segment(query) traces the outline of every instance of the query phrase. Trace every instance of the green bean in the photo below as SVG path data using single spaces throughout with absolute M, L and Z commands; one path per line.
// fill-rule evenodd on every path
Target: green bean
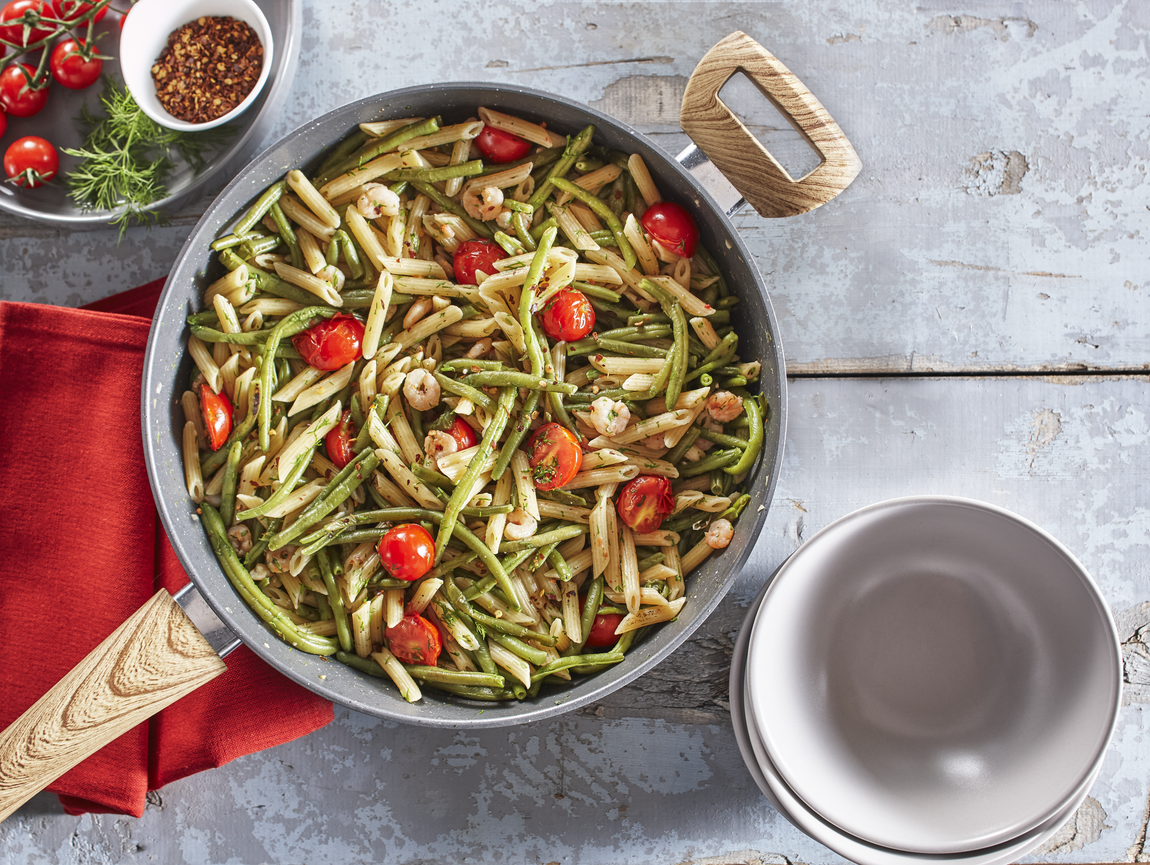
M 578 386 L 564 382 L 552 380 L 522 372 L 504 370 L 500 371 L 482 371 L 466 376 L 461 382 L 477 387 L 491 386 L 524 388 L 564 394 L 573 394 L 578 390 Z
M 737 346 L 738 335 L 732 332 L 723 337 L 718 346 L 714 349 L 686 376 L 685 381 L 690 381 L 724 365 L 731 359 Z
M 450 488 L 454 488 L 455 484 L 448 477 L 437 471 L 429 468 L 417 462 L 411 464 L 410 469 L 415 476 L 421 481 L 434 487 Z
M 736 462 L 747 452 L 736 449 L 729 449 L 712 453 L 697 462 L 683 464 L 679 469 L 680 477 L 691 477 L 706 473 L 714 469 L 721 468 Z
M 390 679 L 390 674 L 372 658 L 362 658 L 350 651 L 339 650 L 335 654 L 336 660 L 348 666 L 377 678 Z
M 588 296 L 609 301 L 613 303 L 617 303 L 621 300 L 622 295 L 610 289 L 579 280 L 573 280 L 570 287 L 577 289 Z
M 193 335 L 207 343 L 221 343 L 239 345 L 262 345 L 270 335 L 271 329 L 247 332 L 230 333 L 199 325 L 192 325 L 190 329 Z
M 240 461 L 243 451 L 243 442 L 237 439 L 229 447 L 223 476 L 222 499 L 220 510 L 220 514 L 225 526 L 231 526 L 235 512 L 238 470 Z
M 486 632 L 487 639 L 502 646 L 516 655 L 534 665 L 539 666 L 546 664 L 548 656 L 546 652 L 528 645 L 521 640 L 511 635 L 498 630 L 493 629 Z
M 345 159 L 316 179 L 321 186 L 333 178 L 345 174 L 382 155 L 397 148 L 403 143 L 412 138 L 433 133 L 439 130 L 437 118 L 430 118 L 426 120 L 412 123 L 400 128 L 385 136 L 367 144 L 359 153 Z
M 765 437 L 762 417 L 757 398 L 749 395 L 743 396 L 743 406 L 749 421 L 749 437 L 738 461 L 731 465 L 724 467 L 724 471 L 733 476 L 742 474 L 750 470 L 763 447 Z
M 304 451 L 296 460 L 290 469 L 287 475 L 282 478 L 280 485 L 267 500 L 256 506 L 239 512 L 235 517 L 240 521 L 245 521 L 254 517 L 262 516 L 286 500 L 291 494 L 307 469 L 318 446 L 317 442 Z
M 505 688 L 500 690 L 447 683 L 429 682 L 428 684 L 437 689 L 469 700 L 490 702 L 515 700 L 519 698 L 516 692 Z
M 536 247 L 536 240 L 532 235 L 529 228 L 530 219 L 524 212 L 515 212 L 511 218 L 511 223 L 518 241 L 523 247 L 525 251 L 535 251 Z
M 554 227 L 558 229 L 558 225 L 554 217 L 550 217 L 538 225 L 532 227 L 529 233 L 533 241 L 537 241 L 547 229 Z
M 530 537 L 519 540 L 505 541 L 501 546 L 501 551 L 508 552 L 515 552 L 544 546 L 554 541 L 563 541 L 571 539 L 589 531 L 589 527 L 581 524 L 572 524 L 548 532 L 538 533 Z
M 327 549 L 320 549 L 316 556 L 322 580 L 328 592 L 328 601 L 331 606 L 334 619 L 336 624 L 337 636 L 341 648 L 347 653 L 352 651 L 354 643 L 343 602 L 341 591 L 335 581 L 335 577 Z
M 537 497 L 565 504 L 581 507 L 587 507 L 588 503 L 583 497 L 571 492 L 566 491 L 559 489 L 545 491 L 541 490 L 537 490 Z
M 493 239 L 504 251 L 509 256 L 513 256 L 521 254 L 527 250 L 521 241 L 508 235 L 502 231 L 495 231 Z
M 259 588 L 239 559 L 226 534 L 226 529 L 218 512 L 208 502 L 202 502 L 199 507 L 210 542 L 225 574 L 241 596 L 259 617 L 271 627 L 289 644 L 311 654 L 330 655 L 336 651 L 337 645 L 329 639 L 303 631 Z
M 482 626 L 491 634 L 495 632 L 510 636 L 533 640 L 547 646 L 554 646 L 557 639 L 549 634 L 536 632 L 526 627 L 501 618 L 491 616 L 475 608 L 451 578 L 446 578 L 441 589 L 454 608 Z
M 315 324 L 317 319 L 330 319 L 338 312 L 333 308 L 310 306 L 291 313 L 283 318 L 273 329 L 265 344 L 265 357 L 272 357 L 281 341 L 302 332 Z M 266 452 L 270 446 L 271 399 L 266 399 L 261 402 L 258 418 L 260 448 Z M 262 365 L 260 380 L 262 393 L 273 394 L 271 378 L 274 365 L 266 362 Z
M 616 649 L 603 653 L 562 657 L 540 667 L 531 676 L 532 682 L 540 681 L 550 675 L 561 670 L 590 665 L 612 665 L 623 661 L 626 657 Z
M 554 243 L 558 228 L 548 228 L 540 238 L 522 288 L 519 309 L 519 323 L 522 328 L 527 351 L 527 356 L 530 362 L 530 375 L 537 379 L 543 374 L 544 366 L 543 353 L 536 339 L 533 323 L 535 311 L 536 289 L 543 274 L 548 255 Z
M 537 185 L 535 190 L 528 202 L 536 211 L 550 195 L 556 179 L 565 177 L 579 157 L 585 152 L 590 145 L 595 130 L 593 125 L 589 125 L 569 139 L 562 154 L 548 173 L 547 178 Z
M 458 370 L 475 371 L 488 371 L 503 370 L 505 366 L 502 361 L 464 358 L 459 358 L 446 361 L 439 365 L 438 369 L 452 371 Z
M 474 507 L 464 507 L 461 512 L 462 516 L 485 519 L 495 515 L 511 513 L 515 508 L 510 504 L 502 505 L 480 506 Z M 437 497 L 446 504 L 450 499 L 450 495 L 441 488 L 435 487 L 434 491 Z
M 687 452 L 694 444 L 701 434 L 701 428 L 696 425 L 692 425 L 682 436 L 679 441 L 663 458 L 665 461 L 669 462 L 673 465 L 678 466 Z
M 522 213 L 529 216 L 534 214 L 534 207 L 528 203 L 518 201 L 511 198 L 505 198 L 503 204 L 504 208 L 513 212 Z
M 492 480 L 497 482 L 506 470 L 514 453 L 525 438 L 537 409 L 541 394 L 539 390 L 533 390 L 528 393 L 522 409 L 516 416 L 515 421 L 503 445 L 492 469 Z
M 233 235 L 242 235 L 247 233 L 266 216 L 272 206 L 276 204 L 285 192 L 286 186 L 286 180 L 281 180 L 274 184 L 264 191 L 250 209 L 237 222 L 232 230 Z
M 462 381 L 450 378 L 439 371 L 433 373 L 442 390 L 470 400 L 474 404 L 482 406 L 489 411 L 494 411 L 496 403 L 491 397 L 467 381 Z
M 574 575 L 566 560 L 561 553 L 556 549 L 552 549 L 546 559 L 556 571 L 560 582 L 568 582 L 573 579 Z
M 246 242 L 266 235 L 256 232 L 249 232 L 239 236 L 232 234 L 226 235 L 214 241 L 210 245 L 211 249 L 218 252 L 226 249 L 230 249 Z
M 483 160 L 475 159 L 467 162 L 435 168 L 409 169 L 397 170 L 388 174 L 388 178 L 396 180 L 417 181 L 425 183 L 435 183 L 458 177 L 470 177 L 480 174 L 483 168 Z
M 359 251 L 353 238 L 342 228 L 333 233 L 331 245 L 335 245 L 337 242 L 350 271 L 352 279 L 362 279 L 366 272 L 365 267 L 359 255 Z M 328 262 L 334 264 L 338 262 Z
M 493 688 L 503 688 L 506 682 L 502 675 L 483 672 L 454 670 L 435 666 L 411 665 L 404 664 L 404 668 L 412 678 L 440 685 L 444 684 L 470 686 L 483 686 Z
M 371 448 L 365 448 L 332 479 L 324 490 L 296 519 L 289 528 L 282 530 L 269 541 L 269 550 L 277 550 L 294 540 L 350 496 L 365 478 L 369 477 L 379 462 L 379 458 Z
M 734 447 L 744 451 L 748 445 L 748 441 L 737 437 L 703 428 L 696 428 L 699 429 L 698 437 L 729 448 Z
M 625 265 L 629 269 L 634 268 L 638 258 L 623 232 L 623 227 L 615 213 L 596 196 L 592 193 L 564 178 L 556 177 L 551 179 L 552 184 L 558 189 L 569 194 L 587 205 L 599 217 L 605 221 L 614 235 Z
M 738 519 L 742 512 L 750 502 L 751 498 L 750 494 L 742 494 L 725 510 L 718 515 L 718 518 L 733 521 Z
M 629 649 L 636 636 L 643 632 L 646 628 L 640 628 L 623 633 L 613 648 L 606 654 L 623 656 Z M 572 672 L 582 675 L 593 675 L 618 662 L 613 659 L 605 663 L 593 661 L 579 666 L 573 666 L 569 668 Z M 596 656 L 584 655 L 580 659 L 592 659 Z
M 317 176 L 325 174 L 331 168 L 348 157 L 352 153 L 366 143 L 369 137 L 362 129 L 357 129 L 336 145 L 320 165 L 317 171 Z
M 277 202 L 270 207 L 270 214 L 275 224 L 280 237 L 290 250 L 292 266 L 298 268 L 304 267 L 304 260 L 297 236 L 290 222 Z

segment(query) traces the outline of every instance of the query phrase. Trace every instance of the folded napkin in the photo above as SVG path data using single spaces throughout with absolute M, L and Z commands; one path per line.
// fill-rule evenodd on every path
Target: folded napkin
M 5 673 L 0 677 L 0 728 L 6 727 L 161 587 L 173 593 L 189 582 L 163 531 L 154 506 L 143 459 L 139 407 L 143 357 L 151 319 L 163 279 L 81 309 L 19 303 L 0 303 L 0 574 L 0 645 Z M 332 705 L 267 666 L 244 646 L 226 657 L 228 671 L 117 739 L 50 785 L 69 814 L 92 812 L 143 815 L 146 793 L 177 779 L 310 733 L 332 720 Z

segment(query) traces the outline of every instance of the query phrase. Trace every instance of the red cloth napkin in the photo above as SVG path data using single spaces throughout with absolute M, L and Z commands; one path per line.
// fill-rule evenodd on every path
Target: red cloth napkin
M 189 581 L 167 540 L 155 510 L 143 460 L 139 407 L 143 357 L 151 319 L 163 279 L 81 309 L 0 302 L 0 480 L 0 645 L 5 673 L 0 679 L 0 729 L 10 724 L 161 586 L 173 593 Z M 69 814 L 92 812 L 143 815 L 146 793 L 172 781 L 310 733 L 332 720 L 332 704 L 300 687 L 241 646 L 226 658 L 228 671 L 114 741 L 50 785 Z

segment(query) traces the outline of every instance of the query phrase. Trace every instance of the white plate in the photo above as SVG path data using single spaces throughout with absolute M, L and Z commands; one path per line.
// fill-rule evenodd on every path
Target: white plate
M 847 834 L 879 847 L 935 855 L 981 850 L 1019 838 L 1054 819 L 1098 769 L 1114 728 L 1120 699 L 1121 655 L 1112 619 L 1090 576 L 1066 549 L 1038 527 L 1000 508 L 964 499 L 923 496 L 880 503 L 846 516 L 819 532 L 780 568 L 761 604 L 749 641 L 745 700 L 766 754 L 787 786 L 812 811 Z

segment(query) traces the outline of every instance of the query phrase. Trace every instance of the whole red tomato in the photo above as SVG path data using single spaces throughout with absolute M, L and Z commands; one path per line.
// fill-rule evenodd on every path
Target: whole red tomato
M 489 240 L 469 240 L 460 243 L 453 257 L 453 266 L 456 284 L 477 285 L 476 271 L 481 271 L 490 277 L 497 273 L 494 263 L 508 256 L 499 245 Z
M 95 56 L 85 57 L 83 53 L 84 42 L 68 38 L 54 47 L 51 54 L 50 65 L 53 77 L 61 85 L 69 89 L 77 90 L 89 87 L 99 79 L 102 69 L 102 60 Z
M 207 436 L 212 450 L 216 451 L 224 445 L 232 429 L 233 408 L 225 393 L 214 393 L 207 384 L 203 384 L 200 389 L 201 411 Z
M 438 629 L 430 622 L 417 613 L 407 613 L 396 626 L 390 626 L 384 629 L 390 652 L 403 663 L 415 665 L 434 666 L 441 650 L 441 641 Z
M 582 451 L 574 434 L 564 426 L 552 421 L 540 427 L 530 436 L 525 449 L 532 471 L 532 477 L 535 487 L 545 491 L 558 488 L 570 482 L 579 471 L 582 461 Z
M 628 482 L 618 493 L 616 507 L 619 517 L 633 531 L 639 533 L 651 532 L 659 528 L 664 518 L 673 512 L 674 506 L 674 497 L 669 479 L 657 476 L 639 476 Z
M 553 297 L 539 314 L 545 333 L 554 340 L 569 342 L 583 338 L 593 330 L 595 323 L 595 310 L 585 295 L 576 289 L 567 288 L 560 291 Z
M 512 133 L 486 125 L 474 140 L 474 144 L 486 160 L 495 163 L 507 163 L 515 161 L 526 156 L 531 147 L 530 142 Z
M 92 2 L 85 2 L 85 0 L 53 0 L 52 7 L 55 18 L 70 22 L 79 18 L 93 8 L 96 4 Z M 104 18 L 108 10 L 107 4 L 98 10 L 94 16 L 94 21 L 98 22 Z
M 54 147 L 45 139 L 34 136 L 25 136 L 14 141 L 6 150 L 3 163 L 6 177 L 18 186 L 29 188 L 37 188 L 53 178 L 59 169 L 59 157 Z
M 462 418 L 456 417 L 447 431 L 457 442 L 459 450 L 464 450 L 468 448 L 476 446 L 479 442 L 478 436 L 473 428 L 465 421 Z
M 325 436 L 325 446 L 328 457 L 337 467 L 344 468 L 351 462 L 355 455 L 354 447 L 355 437 L 350 410 L 346 410 L 342 413 L 340 421 Z
M 365 326 L 353 316 L 346 314 L 338 314 L 332 318 L 321 322 L 293 337 L 293 344 L 296 350 L 308 364 L 318 370 L 329 371 L 338 369 L 359 358 L 361 354 Z
M 42 110 L 48 100 L 48 90 L 46 83 L 35 90 L 28 85 L 36 71 L 30 64 L 15 63 L 5 68 L 0 74 L 0 102 L 10 115 L 18 117 L 30 117 Z
M 644 230 L 663 245 L 678 255 L 685 257 L 692 257 L 698 244 L 698 230 L 693 219 L 686 209 L 673 202 L 664 201 L 655 204 L 647 209 L 640 220 Z
M 55 17 L 53 8 L 44 0 L 13 0 L 0 9 L 0 22 L 6 22 L 0 28 L 0 38 L 19 45 L 29 45 L 53 35 L 54 29 L 25 24 L 23 20 L 27 12 L 36 13 L 30 17 L 35 19 L 39 16 Z M 20 19 L 19 23 L 6 23 L 16 21 Z M 26 37 L 25 28 L 29 29 Z
M 402 524 L 393 527 L 381 537 L 378 548 L 382 567 L 391 577 L 410 582 L 420 578 L 433 567 L 435 556 L 435 546 L 433 538 L 420 524 Z

